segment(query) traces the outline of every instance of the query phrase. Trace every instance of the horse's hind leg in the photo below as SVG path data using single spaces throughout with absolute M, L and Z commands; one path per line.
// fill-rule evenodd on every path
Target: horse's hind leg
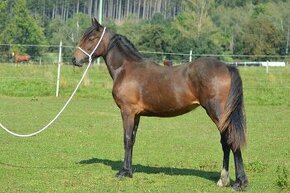
M 233 189 L 237 191 L 240 191 L 246 188 L 248 184 L 248 180 L 244 170 L 243 161 L 241 151 L 242 150 L 238 149 L 235 151 L 233 150 L 235 166 L 236 178 L 236 180 L 233 186 Z
M 231 147 L 228 143 L 228 138 L 225 132 L 221 132 L 221 139 L 220 141 L 222 146 L 223 154 L 223 165 L 222 170 L 220 175 L 220 179 L 218 180 L 217 185 L 221 187 L 225 187 L 230 185 L 229 168 L 229 160 Z M 223 114 L 222 108 L 223 110 L 222 106 L 224 106 L 220 100 L 216 100 L 212 99 L 212 100 L 202 104 L 207 113 L 212 120 L 217 126 L 218 128 L 219 124 L 219 122 L 222 112 Z
M 242 156 L 240 148 L 239 148 L 235 150 L 232 145 L 229 141 L 229 133 L 228 128 L 224 129 L 222 132 L 220 128 L 219 128 L 220 122 L 220 118 L 223 112 L 223 105 L 216 100 L 213 100 L 202 106 L 205 108 L 207 113 L 219 129 L 221 133 L 221 142 L 223 153 L 223 166 L 220 177 L 219 182 L 218 180 L 217 185 L 223 187 L 228 186 L 230 185 L 229 168 L 229 163 L 230 151 L 232 150 L 234 157 L 235 166 L 236 180 L 233 186 L 233 189 L 238 191 L 242 190 L 246 188 L 248 184 L 248 182 L 244 169 Z
M 221 187 L 225 187 L 230 185 L 229 169 L 229 165 L 230 149 L 230 145 L 228 145 L 227 140 L 227 138 L 225 134 L 221 134 L 221 141 L 220 141 L 222 146 L 223 154 L 223 166 L 220 177 L 219 182 L 218 180 L 217 185 Z
M 228 186 L 230 185 L 229 170 L 229 164 L 230 150 L 232 150 L 234 157 L 236 180 L 233 186 L 233 190 L 240 191 L 246 188 L 248 184 L 248 180 L 245 173 L 244 169 L 242 156 L 241 151 L 240 149 L 234 150 L 233 149 L 228 143 L 228 138 L 226 134 L 222 132 L 221 137 L 221 143 L 223 151 L 223 167 L 221 173 L 220 179 L 217 183 L 218 186 L 223 187 Z

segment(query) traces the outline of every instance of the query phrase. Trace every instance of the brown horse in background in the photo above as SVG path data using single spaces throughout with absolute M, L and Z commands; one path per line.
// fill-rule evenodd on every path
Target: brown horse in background
M 173 62 L 170 60 L 166 59 L 163 61 L 163 65 L 166 66 L 170 67 L 173 66 Z
M 15 63 L 25 62 L 29 62 L 31 58 L 31 56 L 27 54 L 20 54 L 13 52 L 12 55 L 14 57 L 15 61 Z
M 113 82 L 112 94 L 116 103 L 120 109 L 123 122 L 124 134 L 124 143 L 125 153 L 123 166 L 116 176 L 121 177 L 126 176 L 131 178 L 133 174 L 132 165 L 132 153 L 140 117 L 145 116 L 171 117 L 181 115 L 201 106 L 205 109 L 208 115 L 216 125 L 221 135 L 221 142 L 223 153 L 223 167 L 220 178 L 217 184 L 220 186 L 230 186 L 229 169 L 229 160 L 230 150 L 232 150 L 234 157 L 236 180 L 232 187 L 236 190 L 242 190 L 247 186 L 248 182 L 244 169 L 241 151 L 242 146 L 246 143 L 246 124 L 243 99 L 242 81 L 238 71 L 235 67 L 229 66 L 213 58 L 201 58 L 187 64 L 174 66 L 169 68 L 163 67 L 152 61 L 144 58 L 126 37 L 115 33 L 111 30 L 107 30 L 93 18 L 92 25 L 84 34 L 79 44 L 80 49 L 76 49 L 73 60 L 74 65 L 80 66 L 89 60 L 87 53 L 93 52 L 93 60 L 101 55 L 104 59 Z M 95 48 L 98 41 L 100 41 L 99 47 Z

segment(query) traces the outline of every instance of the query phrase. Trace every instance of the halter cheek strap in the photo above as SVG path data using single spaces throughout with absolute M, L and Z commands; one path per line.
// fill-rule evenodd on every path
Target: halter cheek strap
M 93 61 L 92 60 L 92 56 L 95 52 L 103 38 L 106 30 L 106 27 L 104 27 L 102 34 L 98 42 L 93 50 L 90 54 L 84 50 L 80 47 L 77 48 L 80 49 L 83 53 L 89 57 L 89 62 Z

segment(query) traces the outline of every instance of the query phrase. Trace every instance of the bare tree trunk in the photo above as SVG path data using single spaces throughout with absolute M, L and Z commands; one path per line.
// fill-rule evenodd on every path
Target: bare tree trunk
M 110 12 L 110 16 L 113 20 L 114 18 L 114 10 L 113 6 L 114 8 L 113 1 L 114 0 L 110 0 L 109 6 Z
M 198 24 L 197 27 L 197 35 L 199 36 L 202 29 L 202 27 L 203 21 L 207 14 L 206 8 L 207 4 L 208 3 L 204 0 L 202 4 L 200 5 L 199 18 Z
M 136 4 L 137 4 L 135 0 L 133 2 L 132 9 L 133 16 L 135 13 L 137 16 L 137 10 L 136 6 L 137 8 Z
M 53 5 L 52 13 L 51 18 L 54 19 L 55 17 L 55 5 Z
M 232 33 L 232 35 L 230 43 L 230 50 L 232 54 L 234 51 L 234 33 Z
M 63 11 L 64 9 L 63 14 L 63 21 L 66 21 L 66 13 L 67 11 L 65 5 L 64 7 Z
M 140 19 L 141 15 L 141 0 L 139 0 L 138 5 L 138 19 Z
M 147 0 L 143 0 L 143 8 L 142 19 L 145 19 L 146 17 L 146 10 L 147 12 L 146 8 L 146 4 Z
M 67 21 L 69 17 L 69 7 L 67 7 L 66 18 Z
M 44 19 L 46 14 L 46 3 L 44 1 L 43 7 L 42 20 L 43 24 L 44 23 Z
M 176 11 L 177 7 L 175 6 L 174 5 L 173 16 L 175 19 Z
M 162 0 L 158 0 L 157 5 L 157 12 L 161 13 L 161 8 Z
M 129 17 L 130 9 L 130 0 L 127 0 L 127 6 L 126 13 L 126 17 Z
M 115 6 L 113 2 L 112 4 L 112 17 L 113 15 L 112 19 L 116 19 L 116 4 Z
M 88 4 L 88 14 L 91 18 L 92 15 L 92 12 L 93 0 L 87 0 L 89 1 Z
M 122 1 L 121 0 L 119 1 L 118 10 L 118 20 L 121 21 L 122 11 Z
M 98 18 L 98 12 L 99 2 L 100 1 L 96 0 L 94 2 L 94 14 L 93 12 L 94 17 Z
M 62 2 L 61 11 L 61 16 L 60 14 L 62 21 L 64 18 L 64 4 Z
M 167 17 L 167 0 L 165 0 L 164 5 L 164 19 L 168 18 Z
M 147 19 L 150 19 L 152 15 L 152 9 L 151 4 L 151 0 L 149 0 L 149 2 L 148 9 L 149 7 L 148 12 Z
M 79 7 L 80 5 L 79 0 L 77 2 L 76 9 L 76 13 L 79 13 Z

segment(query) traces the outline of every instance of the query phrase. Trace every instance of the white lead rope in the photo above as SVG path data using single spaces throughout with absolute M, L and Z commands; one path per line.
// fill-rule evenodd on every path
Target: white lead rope
M 89 54 L 81 48 L 79 46 L 78 49 L 79 49 L 85 54 L 89 57 L 89 63 L 82 76 L 79 82 L 69 98 L 62 108 L 52 120 L 45 126 L 41 129 L 36 132 L 28 134 L 20 134 L 13 132 L 7 128 L 1 123 L 0 122 L 0 127 L 10 134 L 17 137 L 31 137 L 36 135 L 44 131 L 45 130 L 54 123 L 56 119 L 57 119 L 66 108 L 72 99 L 82 82 L 88 70 L 91 65 L 92 61 L 92 56 L 98 47 L 105 33 L 106 27 L 104 27 L 102 34 L 98 42 L 93 51 Z

